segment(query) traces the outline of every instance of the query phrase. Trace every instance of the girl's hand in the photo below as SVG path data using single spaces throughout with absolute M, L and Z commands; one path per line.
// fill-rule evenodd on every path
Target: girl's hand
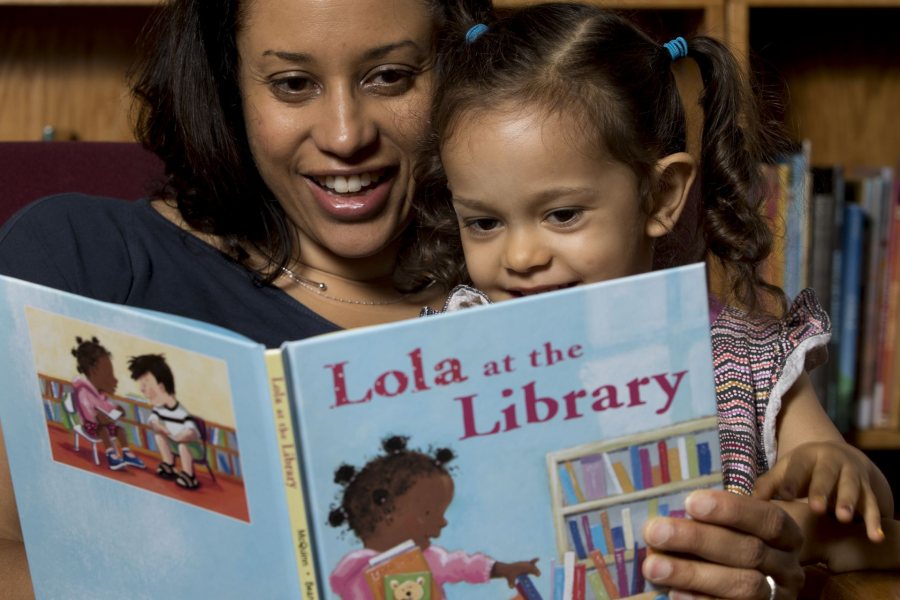
M 534 558 L 529 561 L 522 561 L 510 563 L 504 563 L 496 560 L 491 571 L 491 577 L 505 578 L 510 588 L 515 587 L 517 577 L 524 574 L 539 576 L 540 572 L 536 565 L 538 558 Z
M 689 495 L 684 506 L 692 519 L 668 518 L 653 518 L 644 526 L 644 538 L 651 551 L 644 562 L 642 571 L 646 579 L 657 585 L 671 589 L 670 598 L 680 598 L 679 591 L 692 593 L 693 597 L 740 598 L 763 600 L 771 598 L 768 575 L 775 584 L 774 598 L 785 600 L 795 598 L 803 585 L 804 575 L 799 558 L 803 537 L 799 526 L 775 503 L 717 490 L 700 490 Z
M 881 526 L 881 512 L 869 476 L 869 459 L 859 450 L 843 442 L 822 441 L 806 443 L 798 446 L 776 462 L 773 468 L 756 481 L 753 497 L 765 500 L 776 496 L 784 500 L 807 497 L 810 509 L 816 514 L 822 515 L 833 505 L 836 518 L 843 523 L 850 523 L 857 512 L 864 518 L 868 538 L 874 542 L 880 542 L 885 538 Z

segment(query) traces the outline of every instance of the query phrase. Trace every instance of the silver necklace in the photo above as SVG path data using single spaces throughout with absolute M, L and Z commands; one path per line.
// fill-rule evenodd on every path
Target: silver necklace
M 282 273 L 292 281 L 304 288 L 315 293 L 323 298 L 334 301 L 348 304 L 363 305 L 390 305 L 402 302 L 406 298 L 406 294 L 394 300 L 376 301 L 367 301 L 341 298 L 327 294 L 328 287 L 325 282 L 315 281 L 298 275 L 286 267 L 281 267 Z

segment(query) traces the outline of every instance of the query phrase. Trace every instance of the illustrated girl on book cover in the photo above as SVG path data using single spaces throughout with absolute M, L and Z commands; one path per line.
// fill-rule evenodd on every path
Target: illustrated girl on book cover
M 454 483 L 446 464 L 456 456 L 449 448 L 438 449 L 433 455 L 407 448 L 407 437 L 393 436 L 382 441 L 384 453 L 371 460 L 359 470 L 349 465 L 343 464 L 335 471 L 335 482 L 344 486 L 341 502 L 329 515 L 329 523 L 335 527 L 346 525 L 365 546 L 344 556 L 329 577 L 332 591 L 344 600 L 370 600 L 383 596 L 371 588 L 365 575 L 370 559 L 411 539 L 424 556 L 440 598 L 444 597 L 443 584 L 463 582 L 474 584 L 485 583 L 494 578 L 505 578 L 512 588 L 517 577 L 524 574 L 539 575 L 537 559 L 508 563 L 498 561 L 481 553 L 451 552 L 431 543 L 447 524 L 445 513 L 453 499 Z

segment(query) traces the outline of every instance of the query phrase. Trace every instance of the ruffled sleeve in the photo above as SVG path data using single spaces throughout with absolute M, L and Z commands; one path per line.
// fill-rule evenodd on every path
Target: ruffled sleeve
M 801 291 L 782 319 L 751 317 L 741 310 L 726 306 L 720 311 L 711 328 L 723 469 L 726 489 L 749 494 L 758 475 L 764 473 L 775 461 L 777 454 L 775 427 L 784 396 L 804 370 L 810 370 L 827 359 L 827 345 L 831 335 L 831 322 L 812 289 Z

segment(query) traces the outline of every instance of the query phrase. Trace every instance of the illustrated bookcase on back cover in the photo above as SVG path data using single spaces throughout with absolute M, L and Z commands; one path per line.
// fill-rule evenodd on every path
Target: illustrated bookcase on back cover
M 434 598 L 490 600 L 511 595 L 505 578 L 490 579 L 484 565 L 535 561 L 539 571 L 516 586 L 550 600 L 567 574 L 571 599 L 603 600 L 641 589 L 633 574 L 641 558 L 639 523 L 650 513 L 677 515 L 689 489 L 717 485 L 720 462 L 704 268 L 692 265 L 446 314 L 324 335 L 271 349 L 220 328 L 173 316 L 105 303 L 0 276 L 0 378 L 5 386 L 0 413 L 32 577 L 39 598 L 245 597 L 370 600 L 368 587 L 340 587 L 352 562 L 350 580 L 364 585 L 368 562 L 389 550 L 329 518 L 347 490 L 334 477 L 345 464 L 360 470 L 382 455 L 385 438 L 406 437 L 410 450 L 429 455 L 446 448 L 455 456 L 446 466 L 453 488 L 448 504 L 428 505 L 434 524 L 419 548 L 424 557 L 411 572 L 384 570 L 380 589 L 430 587 Z M 160 461 L 146 429 L 148 400 L 129 375 L 131 357 L 162 353 L 175 373 L 178 401 L 207 423 L 209 472 L 198 468 L 199 489 L 187 491 L 155 475 Z M 64 413 L 67 390 L 77 375 L 72 349 L 77 338 L 97 337 L 109 351 L 119 387 L 108 394 L 124 413 L 118 421 L 148 469 L 112 469 L 76 443 Z M 585 479 L 597 457 L 607 457 L 616 479 Z M 630 573 L 616 581 L 614 594 L 596 592 L 597 570 L 617 577 L 623 568 Z M 443 553 L 457 564 L 482 564 L 478 572 L 449 571 L 431 559 Z M 581 558 L 574 556 L 579 544 L 562 536 L 586 521 Z M 407 523 L 409 515 L 375 514 L 379 524 Z M 557 478 L 572 471 L 572 491 Z M 615 538 L 606 542 L 603 513 Z M 226 456 L 235 477 L 222 476 Z M 667 445 L 666 462 L 658 461 L 660 444 Z M 413 478 L 398 498 L 421 482 Z M 556 563 L 572 567 L 557 577 Z M 412 531 L 395 532 L 410 540 Z

